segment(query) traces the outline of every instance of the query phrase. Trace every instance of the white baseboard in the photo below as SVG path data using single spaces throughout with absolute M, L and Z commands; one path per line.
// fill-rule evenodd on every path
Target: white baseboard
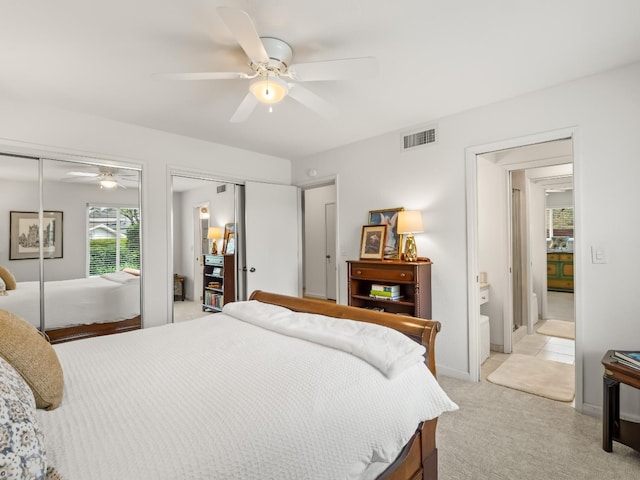
M 443 366 L 436 365 L 437 374 L 463 380 L 470 381 L 470 374 L 467 372 L 458 370 Z
M 316 294 L 308 292 L 305 292 L 304 296 L 310 298 L 325 300 L 327 299 L 327 297 L 323 295 Z
M 598 418 L 602 418 L 602 405 L 584 404 L 583 406 L 582 413 Z M 626 420 L 635 422 L 640 424 L 640 415 L 636 414 L 632 414 L 627 412 L 620 412 L 620 417 Z

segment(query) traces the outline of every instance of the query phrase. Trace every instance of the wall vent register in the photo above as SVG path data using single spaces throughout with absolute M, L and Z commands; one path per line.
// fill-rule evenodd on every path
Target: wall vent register
M 432 128 L 426 130 L 406 135 L 403 138 L 403 149 L 406 150 L 436 142 L 436 128 Z

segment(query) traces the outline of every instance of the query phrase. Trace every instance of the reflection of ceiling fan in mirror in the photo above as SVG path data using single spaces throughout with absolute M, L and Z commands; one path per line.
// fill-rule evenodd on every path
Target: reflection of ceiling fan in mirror
M 228 7 L 217 7 L 217 12 L 246 55 L 245 59 L 250 71 L 239 72 L 227 71 L 163 74 L 165 78 L 180 80 L 250 80 L 248 92 L 231 118 L 230 122 L 241 122 L 247 119 L 260 102 L 272 106 L 288 96 L 310 109 L 326 117 L 333 116 L 334 109 L 323 99 L 299 83 L 308 82 L 344 80 L 370 78 L 377 75 L 378 63 L 376 57 L 366 57 L 339 59 L 305 63 L 293 63 L 293 50 L 289 44 L 277 38 L 260 36 L 248 14 L 240 9 Z
M 67 172 L 62 180 L 67 182 L 88 183 L 94 183 L 100 185 L 100 188 L 106 189 L 123 188 L 127 188 L 126 184 L 133 186 L 137 185 L 138 177 L 138 173 L 123 169 L 112 167 L 99 166 L 84 170 L 80 170 Z

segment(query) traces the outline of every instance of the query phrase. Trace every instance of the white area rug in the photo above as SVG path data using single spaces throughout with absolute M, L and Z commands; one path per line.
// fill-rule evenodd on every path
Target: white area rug
M 558 401 L 569 402 L 573 400 L 575 392 L 574 366 L 567 364 L 520 354 L 511 354 L 509 358 L 499 367 L 487 377 L 488 381 L 500 385 Z
M 573 322 L 553 319 L 547 319 L 544 324 L 537 329 L 537 333 L 545 335 L 563 338 L 571 339 L 575 339 L 575 323 Z

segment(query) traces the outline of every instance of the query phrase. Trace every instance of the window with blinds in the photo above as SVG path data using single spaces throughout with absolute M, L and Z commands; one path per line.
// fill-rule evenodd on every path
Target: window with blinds
M 89 276 L 99 275 L 112 272 L 126 268 L 140 269 L 140 250 L 139 209 L 108 206 L 99 206 L 89 205 L 87 214 L 88 224 L 88 272 Z

